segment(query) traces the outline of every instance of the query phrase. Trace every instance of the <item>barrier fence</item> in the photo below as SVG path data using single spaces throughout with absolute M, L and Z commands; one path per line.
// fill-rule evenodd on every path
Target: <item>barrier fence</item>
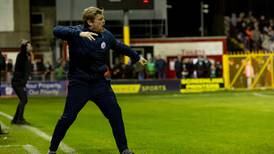
M 211 91 L 224 90 L 245 89 L 249 90 L 256 89 L 274 89 L 274 53 L 252 53 L 250 54 L 243 54 L 223 55 L 223 78 L 189 78 L 185 79 L 163 80 L 151 80 L 153 79 L 138 81 L 140 80 L 111 80 L 112 86 L 115 93 L 156 93 L 172 92 L 177 93 L 200 92 Z M 29 95 L 35 95 L 64 96 L 67 92 L 67 81 L 60 80 L 62 81 L 30 81 L 27 85 Z M 3 83 L 0 87 L 1 94 L 7 96 L 14 95 L 14 93 L 10 83 Z
M 273 61 L 274 57 L 274 53 L 253 53 L 249 54 L 243 54 L 227 55 L 223 55 L 223 76 L 225 84 L 225 88 L 228 89 L 250 89 L 248 90 L 257 89 L 270 89 L 274 88 L 273 76 L 274 66 Z
M 178 80 L 180 79 L 172 80 L 146 80 L 142 81 L 134 80 L 113 80 L 111 84 L 114 92 L 120 94 L 124 94 L 129 93 L 133 94 L 142 93 L 162 93 L 169 92 L 178 93 L 195 92 L 210 91 L 214 91 L 222 89 L 224 84 L 222 78 L 205 78 L 203 79 L 186 79 Z M 26 87 L 29 95 L 55 96 L 64 96 L 67 92 L 67 87 L 68 81 L 55 81 L 51 82 L 41 81 L 33 81 L 27 83 Z M 11 96 L 15 94 L 10 84 L 5 84 L 0 85 L 0 91 L 2 95 L 7 96 Z

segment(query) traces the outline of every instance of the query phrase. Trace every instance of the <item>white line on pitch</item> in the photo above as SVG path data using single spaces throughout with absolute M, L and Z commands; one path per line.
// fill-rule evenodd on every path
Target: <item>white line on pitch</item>
M 255 92 L 253 94 L 254 96 L 263 97 L 273 97 L 273 95 L 268 95 Z
M 0 148 L 4 148 L 17 147 L 21 147 L 23 145 L 0 145 Z
M 20 126 L 24 128 L 25 128 L 32 132 L 38 136 L 39 136 L 45 140 L 49 141 L 51 140 L 51 136 L 47 135 L 46 133 L 42 131 L 37 128 L 31 126 L 25 125 Z M 62 142 L 60 144 L 60 148 L 63 152 L 68 153 L 76 153 L 76 150 Z M 14 119 L 13 118 L 13 117 L 3 112 L 0 112 L 0 116 L 1 115 L 5 117 L 10 120 Z
M 37 149 L 33 146 L 29 144 L 25 144 L 27 145 L 23 145 L 23 147 L 28 153 L 33 154 L 40 154 L 39 150 Z
M 18 147 L 22 147 L 28 152 L 26 153 L 33 154 L 40 154 L 39 150 L 34 147 L 33 145 L 27 144 L 25 145 L 0 145 L 0 148 L 11 148 Z
M 0 122 L 1 128 L 7 129 L 8 127 L 9 126 L 5 125 L 1 120 Z

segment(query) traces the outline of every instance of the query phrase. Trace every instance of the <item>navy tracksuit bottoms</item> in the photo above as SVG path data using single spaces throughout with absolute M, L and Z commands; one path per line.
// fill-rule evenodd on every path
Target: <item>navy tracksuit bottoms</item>
M 77 115 L 89 100 L 93 101 L 99 108 L 107 119 L 108 119 L 112 129 L 113 135 L 115 139 L 118 148 L 120 152 L 128 148 L 127 143 L 122 115 L 121 110 L 118 104 L 114 93 L 111 88 L 109 81 L 105 80 L 100 80 L 87 82 L 79 80 L 70 80 L 68 87 L 68 92 L 65 106 L 63 114 L 57 123 L 53 134 L 50 146 L 50 151 L 56 151 L 61 141 L 64 137 L 68 129 L 74 121 L 76 119 Z

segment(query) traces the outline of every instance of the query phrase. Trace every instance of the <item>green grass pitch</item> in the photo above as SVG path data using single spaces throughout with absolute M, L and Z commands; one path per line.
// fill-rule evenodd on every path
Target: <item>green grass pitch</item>
M 274 153 L 274 91 L 251 91 L 249 92 L 217 92 L 207 93 L 187 94 L 117 95 L 117 98 L 122 109 L 129 146 L 136 154 L 269 154 Z M 63 142 L 76 150 L 80 154 L 118 154 L 117 150 L 108 121 L 103 116 L 94 103 L 89 102 L 79 114 L 76 120 L 67 132 Z M 26 109 L 25 115 L 26 119 L 32 123 L 32 126 L 41 130 L 51 136 L 55 125 L 63 110 L 65 99 L 64 97 L 30 97 Z M 43 139 L 27 129 L 23 127 L 11 125 L 9 120 L 3 116 L 0 116 L 0 121 L 4 124 L 9 127 L 9 135 L 0 135 L 0 154 L 23 154 L 28 152 L 22 146 L 28 144 L 33 146 L 41 153 L 46 153 L 49 145 L 49 141 Z M 0 98 L 0 111 L 10 115 L 14 114 L 17 103 L 17 98 Z M 59 149 L 57 153 L 65 153 Z

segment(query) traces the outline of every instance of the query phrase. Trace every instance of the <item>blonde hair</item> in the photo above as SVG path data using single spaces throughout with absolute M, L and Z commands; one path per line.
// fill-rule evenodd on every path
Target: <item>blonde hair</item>
M 90 6 L 92 7 L 89 7 L 83 10 L 82 17 L 83 20 L 86 25 L 88 19 L 89 20 L 94 21 L 94 20 L 97 14 L 98 16 L 98 14 L 102 15 L 104 11 L 102 11 L 104 10 L 96 7 Z

